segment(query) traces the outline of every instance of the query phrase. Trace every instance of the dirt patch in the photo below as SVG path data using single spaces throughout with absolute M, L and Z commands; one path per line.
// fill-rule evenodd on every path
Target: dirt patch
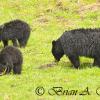
M 37 21 L 39 21 L 41 23 L 47 23 L 49 20 L 45 17 L 40 17 L 42 18 L 38 18 Z
M 96 11 L 100 10 L 100 3 L 98 3 L 100 2 L 96 3 L 84 6 L 80 6 L 80 8 L 78 10 L 79 13 L 82 13 L 90 10 L 91 11 Z
M 41 15 L 41 14 L 37 16 L 36 21 L 40 23 L 46 23 L 50 20 L 46 17 L 49 17 L 44 15 L 45 14 Z
M 52 67 L 58 64 L 55 62 L 50 62 L 52 63 L 42 65 L 37 68 L 42 69 L 43 69 Z
M 56 16 L 57 22 L 58 23 L 60 23 L 57 25 L 62 25 L 66 27 L 74 27 L 75 26 L 74 21 L 73 21 L 61 16 Z

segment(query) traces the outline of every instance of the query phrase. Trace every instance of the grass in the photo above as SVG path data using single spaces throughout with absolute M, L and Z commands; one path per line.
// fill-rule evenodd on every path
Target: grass
M 56 39 L 66 30 L 68 30 L 78 28 L 95 28 L 100 27 L 100 9 L 96 6 L 93 5 L 95 4 L 99 4 L 94 0 L 80 0 L 79 4 L 76 0 L 70 1 L 62 0 L 59 3 L 59 0 L 1 0 L 0 3 L 0 22 L 1 24 L 14 19 L 21 19 L 25 21 L 30 24 L 32 30 L 31 35 L 26 48 L 24 49 L 19 49 L 22 51 L 24 59 L 23 68 L 22 74 L 17 76 L 12 74 L 8 75 L 3 75 L 5 76 L 0 77 L 0 100 L 91 100 L 99 100 L 100 98 L 96 93 L 96 89 L 100 86 L 100 72 L 99 74 L 100 69 L 96 67 L 91 67 L 93 60 L 88 58 L 82 57 L 81 60 L 81 68 L 80 70 L 76 70 L 71 67 L 72 66 L 68 59 L 64 56 L 59 63 L 59 64 L 54 66 L 54 67 L 42 69 L 39 69 L 39 65 L 40 66 L 44 64 L 51 63 L 54 59 L 51 53 L 51 49 L 52 45 L 51 44 L 52 40 Z M 70 96 L 66 95 L 58 96 L 57 95 L 51 96 L 48 94 L 48 90 L 55 86 L 59 86 L 66 90 L 78 89 L 79 91 L 83 90 L 87 87 L 89 87 L 89 92 L 90 90 L 91 95 L 86 95 L 82 96 L 78 95 L 74 96 Z M 35 89 L 39 86 L 43 86 L 45 89 L 45 94 L 42 96 L 37 96 L 35 93 Z M 2 50 L 3 45 L 1 42 L 0 46 Z M 88 7 L 90 4 L 92 7 L 90 10 Z

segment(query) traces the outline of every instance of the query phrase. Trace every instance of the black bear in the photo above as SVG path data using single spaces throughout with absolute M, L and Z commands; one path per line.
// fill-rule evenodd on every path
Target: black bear
M 18 19 L 14 20 L 13 20 L 9 22 L 5 23 L 4 24 L 0 26 L 0 40 L 2 40 L 4 45 L 4 47 L 8 45 L 8 40 L 12 40 L 14 46 L 18 46 L 17 41 L 18 40 L 20 47 L 25 47 L 29 38 L 30 34 L 30 30 L 31 32 L 30 27 L 26 22 L 25 22 Z
M 100 28 L 95 28 L 97 29 L 76 29 L 68 31 L 65 31 L 61 37 L 56 40 L 52 41 L 52 53 L 56 61 L 60 61 L 61 57 L 63 57 L 64 53 L 67 57 L 68 56 L 69 59 L 74 66 L 75 68 L 79 68 L 80 66 L 79 56 L 83 56 L 87 57 L 94 58 L 94 64 L 93 62 L 94 67 L 96 65 L 100 67 Z
M 21 54 L 20 50 L 15 47 L 11 46 L 6 46 L 0 53 L 0 72 L 1 74 L 3 70 L 6 69 L 5 74 L 10 73 L 13 68 L 13 73 L 16 74 L 21 74 L 23 59 L 22 52 Z

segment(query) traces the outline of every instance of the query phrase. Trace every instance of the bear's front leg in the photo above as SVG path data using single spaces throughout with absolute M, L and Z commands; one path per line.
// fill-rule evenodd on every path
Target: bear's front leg
M 7 40 L 3 40 L 4 47 L 8 46 L 8 41 Z
M 76 69 L 78 69 L 80 67 L 80 63 L 79 58 L 78 56 L 68 56 L 69 59 Z
M 16 39 L 12 39 L 13 45 L 13 46 L 17 47 L 18 46 L 17 41 Z
M 100 67 L 100 58 L 99 57 L 95 57 L 94 60 L 93 66 L 97 66 Z
M 22 66 L 19 64 L 15 64 L 17 65 L 14 65 L 13 69 L 13 73 L 16 74 L 21 74 Z

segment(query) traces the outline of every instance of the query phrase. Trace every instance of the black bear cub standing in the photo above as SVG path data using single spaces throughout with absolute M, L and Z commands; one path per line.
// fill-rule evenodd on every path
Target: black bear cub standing
M 3 25 L 0 26 L 0 40 L 2 40 L 4 45 L 4 47 L 8 45 L 8 41 L 11 40 L 12 41 L 14 46 L 18 46 L 17 41 L 19 42 L 20 47 L 25 47 L 29 38 L 30 34 L 30 26 L 25 22 L 18 19 L 11 21 L 3 24 Z
M 79 56 L 84 56 L 92 58 L 94 58 L 94 64 L 93 62 L 94 67 L 96 65 L 100 67 L 100 30 L 99 28 L 97 29 L 77 29 L 69 31 L 65 31 L 62 36 L 55 41 L 52 41 L 52 53 L 56 61 L 60 61 L 61 57 L 63 57 L 64 53 L 67 57 L 68 56 L 69 59 L 74 66 L 75 68 L 79 68 L 80 66 Z
M 13 73 L 16 74 L 21 74 L 22 68 L 23 59 L 22 54 L 16 47 L 10 46 L 8 46 L 4 48 L 0 53 L 0 71 L 1 73 L 3 69 L 7 69 L 6 70 L 5 74 L 10 73 L 13 68 Z

